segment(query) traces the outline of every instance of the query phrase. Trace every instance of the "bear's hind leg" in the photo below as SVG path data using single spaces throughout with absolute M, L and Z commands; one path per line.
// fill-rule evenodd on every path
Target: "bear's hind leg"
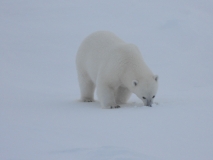
M 84 102 L 93 102 L 94 100 L 94 94 L 95 86 L 91 79 L 87 76 L 79 74 L 78 76 L 80 89 L 81 93 L 81 100 Z
M 127 102 L 131 95 L 131 93 L 128 89 L 123 87 L 119 87 L 116 93 L 116 103 L 119 104 L 125 104 Z

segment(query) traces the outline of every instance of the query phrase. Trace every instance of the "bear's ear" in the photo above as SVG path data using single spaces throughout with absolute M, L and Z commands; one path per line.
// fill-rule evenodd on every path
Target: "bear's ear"
M 156 82 L 157 82 L 159 78 L 158 75 L 155 75 L 154 78 Z
M 138 81 L 137 80 L 133 80 L 132 83 L 133 86 L 137 86 L 138 85 Z

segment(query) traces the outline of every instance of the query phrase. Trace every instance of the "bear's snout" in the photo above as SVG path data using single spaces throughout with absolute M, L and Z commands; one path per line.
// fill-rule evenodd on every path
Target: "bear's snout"
M 151 100 L 147 100 L 147 105 L 146 106 L 152 107 L 152 101 Z

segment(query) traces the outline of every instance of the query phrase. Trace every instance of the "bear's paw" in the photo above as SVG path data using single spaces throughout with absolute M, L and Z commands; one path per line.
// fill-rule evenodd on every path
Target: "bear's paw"
M 115 106 L 110 106 L 110 109 L 119 108 L 121 107 L 118 105 Z

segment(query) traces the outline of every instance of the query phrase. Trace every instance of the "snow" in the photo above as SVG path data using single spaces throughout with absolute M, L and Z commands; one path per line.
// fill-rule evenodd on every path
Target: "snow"
M 213 20 L 212 1 L 207 0 L 199 1 L 188 0 L 172 1 L 142 1 L 136 0 L 126 1 L 68 1 L 44 0 L 32 1 L 22 0 L 18 1 L 4 0 L 0 2 L 0 134 L 0 160 L 38 160 L 56 159 L 95 160 L 186 160 L 192 159 L 197 160 L 203 159 L 211 160 L 213 156 L 213 96 L 213 76 L 212 72 L 213 64 Z M 141 106 L 142 102 L 137 97 L 133 95 L 127 104 L 118 109 L 101 109 L 98 102 L 90 103 L 79 102 L 80 95 L 75 65 L 75 54 L 82 40 L 88 35 L 96 30 L 110 30 L 126 41 L 137 45 L 140 49 L 145 60 L 154 73 L 159 74 L 159 91 L 156 97 L 156 103 L 151 107 Z

